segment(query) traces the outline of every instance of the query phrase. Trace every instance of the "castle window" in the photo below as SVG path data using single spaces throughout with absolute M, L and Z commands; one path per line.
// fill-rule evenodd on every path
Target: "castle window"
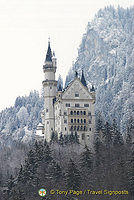
M 67 114 L 66 110 L 64 113 L 65 117 Z
M 71 119 L 71 123 L 73 123 L 73 119 Z
M 83 123 L 83 119 L 81 119 L 81 123 Z
M 85 138 L 85 134 L 83 132 L 82 136 L 82 140 L 86 139 Z
M 74 111 L 74 115 L 76 115 L 76 111 Z
M 79 119 L 77 119 L 77 123 L 79 123 Z
M 84 107 L 89 107 L 89 104 L 84 104 Z
M 70 107 L 70 103 L 66 103 L 66 107 Z
M 48 109 L 46 107 L 46 112 L 48 112 Z
M 81 113 L 80 111 L 81 115 L 83 114 L 82 110 Z
M 84 126 L 84 131 L 86 131 L 86 126 Z
M 75 93 L 75 97 L 79 97 L 79 93 Z
M 82 112 L 85 114 L 83 115 L 86 115 L 86 111 Z
M 77 111 L 77 115 L 79 115 L 79 111 Z
M 71 111 L 70 114 L 73 115 L 73 111 Z
M 74 119 L 74 123 L 76 123 L 76 119 Z
M 67 123 L 67 120 L 64 120 L 64 123 Z
M 86 119 L 84 119 L 84 123 L 86 123 Z
M 91 116 L 91 112 L 89 112 L 88 115 Z
M 75 104 L 75 107 L 79 107 L 79 104 Z

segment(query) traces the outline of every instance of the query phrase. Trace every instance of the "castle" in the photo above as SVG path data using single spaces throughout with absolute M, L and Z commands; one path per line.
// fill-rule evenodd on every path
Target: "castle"
M 48 44 L 48 48 L 45 61 L 43 66 L 44 78 L 43 84 L 44 92 L 44 109 L 42 112 L 42 123 L 38 124 L 36 135 L 45 139 L 49 142 L 51 139 L 52 133 L 57 134 L 59 139 L 61 134 L 64 136 L 65 135 L 73 133 L 73 134 L 77 133 L 80 143 L 85 144 L 92 143 L 95 129 L 95 115 L 94 111 L 95 97 L 95 91 L 93 87 L 89 92 L 86 82 L 83 71 L 82 72 L 81 80 L 78 76 L 78 73 L 76 72 L 74 80 L 70 82 L 66 88 L 62 89 L 62 88 L 59 84 L 59 88 L 57 88 L 57 81 L 55 80 L 55 76 L 57 65 L 56 59 L 54 53 L 52 56 L 51 46 L 50 48 L 50 41 Z

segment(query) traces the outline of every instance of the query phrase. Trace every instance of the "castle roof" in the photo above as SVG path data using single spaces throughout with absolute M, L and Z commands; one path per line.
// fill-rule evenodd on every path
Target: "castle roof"
M 52 61 L 52 53 L 50 45 L 50 40 L 48 43 L 48 48 L 46 56 L 46 60 L 45 61 L 53 62 Z
M 60 82 L 59 84 L 58 91 L 62 91 L 62 87 Z
M 81 81 L 84 86 L 87 87 L 86 81 L 84 75 L 83 70 L 82 69 L 82 74 Z

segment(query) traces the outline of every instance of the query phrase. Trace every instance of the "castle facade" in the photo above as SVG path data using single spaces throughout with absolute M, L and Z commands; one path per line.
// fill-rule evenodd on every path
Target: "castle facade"
M 93 87 L 89 92 L 86 82 L 83 71 L 80 79 L 76 71 L 74 80 L 70 82 L 66 88 L 62 89 L 61 84 L 57 89 L 57 82 L 55 79 L 55 75 L 57 67 L 57 63 L 56 60 L 55 55 L 52 55 L 51 47 L 49 42 L 45 61 L 43 66 L 44 78 L 43 84 L 44 92 L 44 109 L 42 112 L 42 124 L 40 123 L 37 128 L 37 135 L 45 139 L 49 142 L 51 139 L 52 134 L 57 134 L 59 139 L 62 133 L 62 136 L 67 135 L 73 133 L 73 134 L 77 133 L 80 143 L 85 144 L 92 143 L 95 130 L 95 115 L 94 111 L 95 97 L 95 91 Z

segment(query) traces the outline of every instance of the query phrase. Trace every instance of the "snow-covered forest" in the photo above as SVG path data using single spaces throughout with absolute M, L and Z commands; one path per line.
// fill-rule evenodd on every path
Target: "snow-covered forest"
M 119 7 L 116 9 L 111 6 L 104 8 L 97 13 L 92 21 L 88 23 L 87 30 L 83 36 L 81 44 L 78 51 L 78 56 L 76 61 L 73 66 L 70 70 L 66 79 L 66 85 L 71 81 L 74 75 L 74 71 L 77 70 L 80 75 L 83 68 L 85 74 L 86 80 L 95 86 L 96 90 L 96 113 L 100 112 L 104 119 L 109 121 L 112 123 L 114 117 L 118 122 L 118 126 L 123 134 L 125 135 L 127 125 L 131 119 L 134 115 L 134 8 L 130 8 L 126 9 Z
M 32 91 L 34 92 L 30 92 L 29 96 L 19 97 L 16 98 L 14 106 L 7 108 L 0 113 L 0 141 L 1 147 L 6 145 L 7 146 L 12 146 L 13 141 L 20 141 L 25 143 L 31 141 L 34 136 L 35 131 L 37 126 L 40 121 L 41 123 L 41 112 L 43 108 L 43 98 L 39 97 L 39 93 L 36 91 Z

